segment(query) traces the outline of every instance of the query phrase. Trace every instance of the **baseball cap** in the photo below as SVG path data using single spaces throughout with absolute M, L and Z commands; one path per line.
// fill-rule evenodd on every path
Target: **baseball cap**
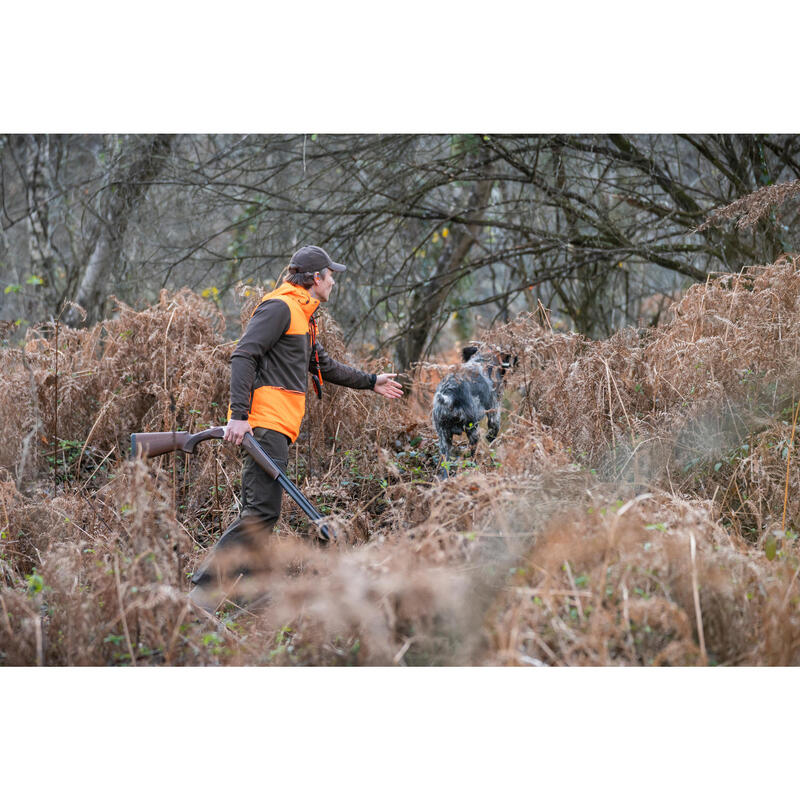
M 337 272 L 342 272 L 346 270 L 346 266 L 333 261 L 325 250 L 317 246 L 303 246 L 292 257 L 289 264 L 289 268 L 295 268 L 291 271 L 301 273 L 316 272 L 326 268 L 331 269 Z

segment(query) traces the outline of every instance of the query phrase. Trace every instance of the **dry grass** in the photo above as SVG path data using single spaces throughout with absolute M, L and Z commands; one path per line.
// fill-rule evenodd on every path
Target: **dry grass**
M 773 209 L 800 194 L 800 179 L 763 187 L 725 206 L 714 211 L 698 229 L 700 231 L 722 224 L 727 221 L 737 218 L 736 227 L 740 229 L 751 228 L 768 213 Z
M 165 457 L 146 466 L 125 461 L 131 431 L 205 427 L 225 416 L 230 348 L 214 306 L 185 291 L 139 313 L 120 305 L 113 319 L 84 331 L 58 331 L 58 458 L 54 468 L 56 331 L 44 326 L 30 333 L 23 349 L 1 349 L 3 394 L 0 510 L 0 664 L 796 664 L 800 659 L 797 531 L 800 525 L 800 482 L 793 425 L 797 408 L 800 275 L 792 259 L 693 286 L 672 309 L 669 322 L 651 330 L 624 330 L 604 342 L 554 332 L 531 315 L 491 330 L 485 340 L 519 356 L 518 368 L 509 376 L 500 437 L 444 482 L 435 481 L 436 449 L 428 397 L 449 363 L 418 365 L 414 392 L 406 403 L 387 403 L 376 395 L 327 386 L 322 403 L 310 395 L 303 433 L 291 453 L 289 473 L 322 510 L 335 514 L 345 541 L 325 549 L 306 536 L 306 522 L 288 499 L 276 535 L 265 540 L 258 582 L 238 590 L 268 591 L 272 602 L 253 613 L 222 605 L 218 622 L 194 622 L 186 607 L 187 578 L 236 511 L 238 457 L 230 446 L 210 443 L 189 459 Z M 321 337 L 333 356 L 352 363 L 333 320 L 323 314 Z

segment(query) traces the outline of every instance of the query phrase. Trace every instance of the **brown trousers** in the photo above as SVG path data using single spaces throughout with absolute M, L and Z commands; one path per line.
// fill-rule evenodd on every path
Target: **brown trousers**
M 248 453 L 243 457 L 242 482 L 242 510 L 239 517 L 224 531 L 211 553 L 193 575 L 191 581 L 193 585 L 209 589 L 228 585 L 239 577 L 251 574 L 256 565 L 258 548 L 273 529 L 280 515 L 283 490 L 276 480 L 270 478 Z M 281 432 L 258 427 L 253 430 L 253 436 L 285 474 L 288 463 L 289 438 Z

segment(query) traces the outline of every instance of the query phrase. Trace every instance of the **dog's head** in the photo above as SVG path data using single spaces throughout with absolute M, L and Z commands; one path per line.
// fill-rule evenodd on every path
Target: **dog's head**
M 480 364 L 495 387 L 499 387 L 502 383 L 506 372 L 514 368 L 518 362 L 518 357 L 511 354 L 498 351 L 486 351 L 477 346 L 472 345 L 462 348 L 462 359 L 464 363 L 470 362 Z
M 479 348 L 476 346 L 467 346 L 462 349 L 462 361 L 466 363 L 468 361 L 479 352 Z

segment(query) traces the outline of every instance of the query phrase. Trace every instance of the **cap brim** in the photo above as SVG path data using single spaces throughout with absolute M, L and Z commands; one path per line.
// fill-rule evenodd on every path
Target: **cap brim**
M 346 266 L 335 262 L 331 262 L 330 267 L 332 269 L 335 271 L 339 272 L 343 272 L 346 270 Z

